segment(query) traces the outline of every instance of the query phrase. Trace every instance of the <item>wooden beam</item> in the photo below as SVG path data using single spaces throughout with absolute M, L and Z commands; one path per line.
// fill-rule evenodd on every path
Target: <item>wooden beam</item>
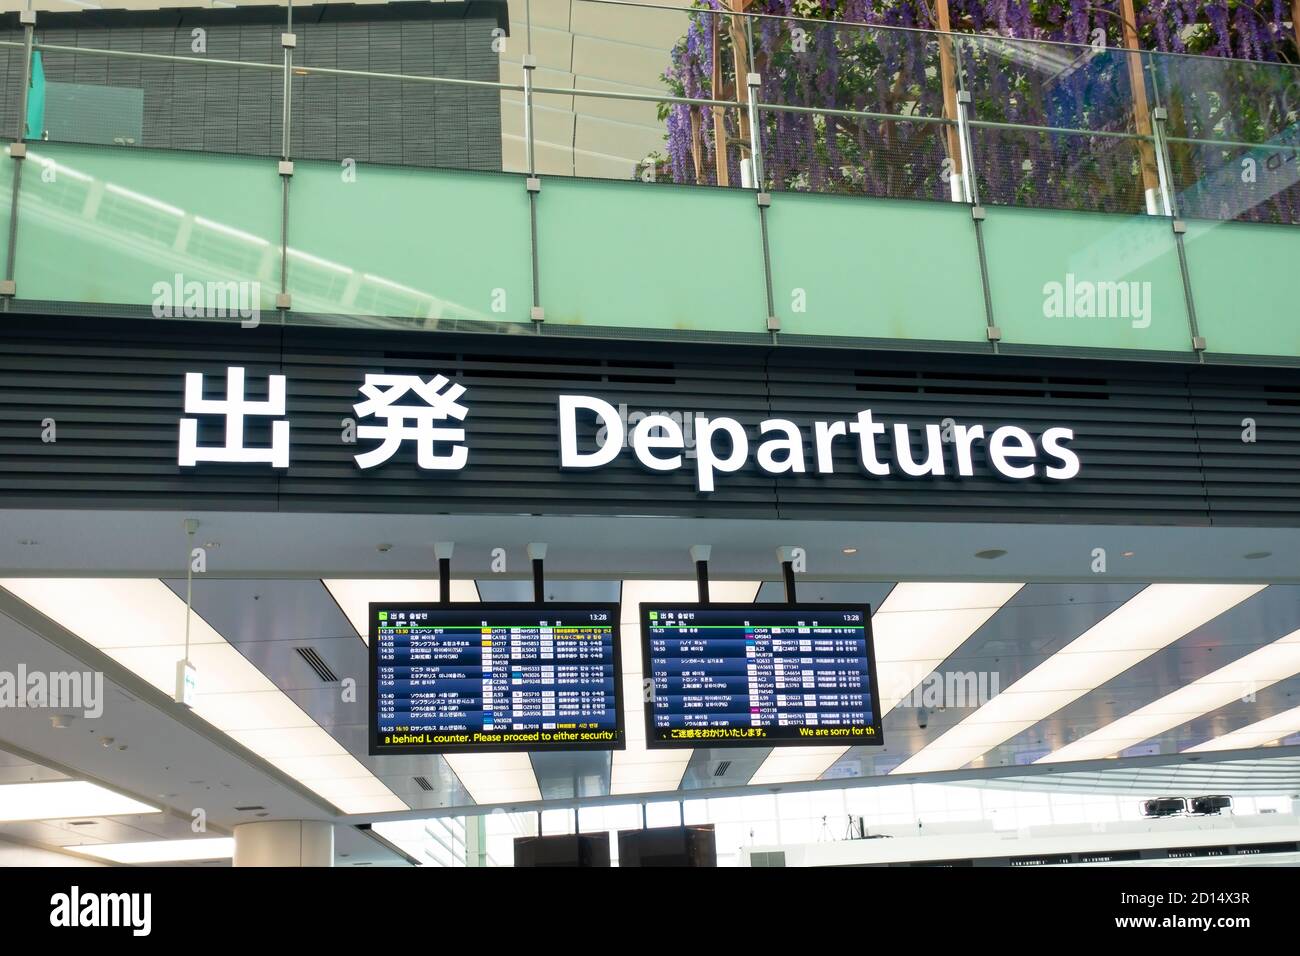
M 723 108 L 711 107 L 715 145 L 716 185 L 729 186 L 729 172 Z M 717 100 L 722 97 L 722 78 L 720 48 L 720 28 L 718 15 L 710 15 L 711 29 L 711 58 L 712 62 L 710 98 Z
M 958 113 L 957 94 L 958 90 L 954 54 L 952 47 L 950 13 L 948 0 L 935 0 L 936 28 L 944 35 L 939 38 L 939 56 L 944 118 L 956 121 Z M 953 175 L 959 177 L 963 175 L 962 155 L 959 130 L 954 126 L 946 126 L 948 156 L 952 163 Z
M 1128 71 L 1134 106 L 1136 133 L 1148 137 L 1152 135 L 1152 123 L 1145 85 L 1145 73 L 1141 55 L 1133 0 L 1120 0 L 1123 44 L 1128 52 Z M 1148 194 L 1154 193 L 1158 195 L 1160 183 L 1154 147 L 1151 142 L 1144 140 L 1139 143 L 1140 162 L 1144 189 Z
M 737 115 L 738 147 L 743 157 L 749 153 L 750 136 L 747 103 L 748 88 L 747 83 L 747 76 L 751 69 L 751 63 L 747 31 L 744 16 L 730 16 L 728 20 L 735 70 L 735 96 L 738 106 Z M 728 5 L 733 11 L 742 12 L 749 4 L 749 0 L 728 0 Z

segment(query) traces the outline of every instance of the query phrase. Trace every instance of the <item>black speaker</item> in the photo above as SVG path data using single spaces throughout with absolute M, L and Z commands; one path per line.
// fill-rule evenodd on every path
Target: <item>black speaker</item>
M 1158 798 L 1146 801 L 1142 804 L 1142 812 L 1144 817 L 1152 818 L 1178 815 L 1187 812 L 1187 801 L 1183 798 L 1177 797 L 1175 798 Z
M 1226 809 L 1232 809 L 1232 797 L 1224 795 L 1211 795 L 1191 798 L 1191 813 L 1197 815 L 1216 815 Z

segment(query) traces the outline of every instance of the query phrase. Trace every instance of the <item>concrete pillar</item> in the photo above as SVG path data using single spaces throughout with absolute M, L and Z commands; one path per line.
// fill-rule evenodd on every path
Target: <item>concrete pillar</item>
M 331 867 L 334 862 L 334 838 L 333 825 L 327 821 L 270 821 L 241 824 L 234 827 L 235 846 L 233 864 L 237 867 Z
M 465 817 L 465 841 L 466 865 L 470 867 L 484 867 L 488 866 L 487 857 L 486 817 L 480 815 Z

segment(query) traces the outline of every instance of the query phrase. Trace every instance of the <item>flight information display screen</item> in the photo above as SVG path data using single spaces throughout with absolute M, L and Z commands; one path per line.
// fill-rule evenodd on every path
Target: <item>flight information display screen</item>
M 617 604 L 370 604 L 370 648 L 371 683 L 370 754 L 622 749 L 626 746 L 622 715 Z
M 651 689 L 645 706 L 648 748 L 804 745 L 871 745 L 883 743 L 869 607 L 836 605 L 640 604 L 644 673 Z

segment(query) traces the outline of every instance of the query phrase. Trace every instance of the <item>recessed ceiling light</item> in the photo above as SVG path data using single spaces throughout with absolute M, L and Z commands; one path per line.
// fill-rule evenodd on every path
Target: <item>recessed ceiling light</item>
M 1133 557 L 1135 554 L 1135 552 L 1130 550 L 1131 551 L 1126 551 L 1122 552 L 1122 556 L 1127 558 L 1128 557 Z
M 234 840 L 228 837 L 218 837 L 111 844 L 65 846 L 64 848 L 81 854 L 124 864 L 140 864 L 174 862 L 187 862 L 233 858 Z
M 976 552 L 975 556 L 982 559 L 986 559 L 990 560 L 1000 558 L 1008 553 L 1005 549 L 995 549 L 987 549 Z
M 346 814 L 398 811 L 410 808 L 199 615 L 193 615 L 189 658 L 204 678 L 194 704 L 194 714 L 297 780 Z M 185 603 L 159 579 L 65 579 L 0 578 L 0 586 L 170 696 L 175 687 L 175 664 L 184 651 Z M 99 740 L 106 747 L 122 744 L 111 736 Z M 67 816 L 91 817 L 103 815 L 81 812 Z M 215 791 L 222 785 L 214 780 L 207 788 Z
M 853 555 L 858 553 L 858 549 L 851 547 L 847 547 L 842 549 L 842 553 L 846 555 Z
M 204 547 L 210 549 L 220 548 L 220 541 L 209 540 L 204 542 Z
M 1253 551 L 1245 554 L 1243 557 L 1248 560 L 1256 560 L 1266 558 L 1272 555 L 1272 552 L 1268 551 Z
M 0 787 L 0 822 L 16 822 L 53 819 L 81 819 L 112 816 L 157 813 L 159 808 L 112 792 L 89 782 L 70 780 L 20 784 L 7 784 Z
M 1242 696 L 1242 688 L 1262 689 L 1300 672 L 1300 629 L 1270 643 L 1132 712 L 1036 762 L 1045 763 L 1089 759 L 1120 751 L 1229 704 Z
M 894 774 L 922 771 L 955 770 L 1054 713 L 1192 631 L 1263 590 L 1265 585 L 1206 585 L 1152 584 L 940 736 L 895 769 Z M 877 636 L 877 657 L 882 644 Z M 1142 635 L 1139 640 L 1131 640 L 1132 634 Z

